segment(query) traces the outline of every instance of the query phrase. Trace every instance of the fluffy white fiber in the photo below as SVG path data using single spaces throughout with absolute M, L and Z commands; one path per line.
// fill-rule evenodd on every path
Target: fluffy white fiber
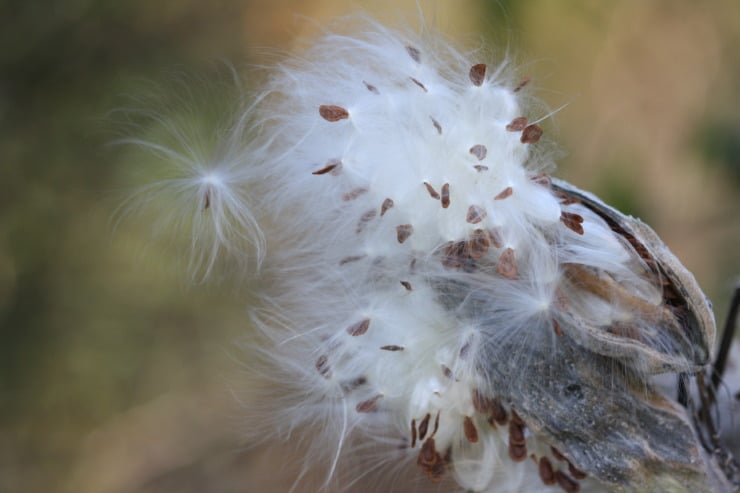
M 553 168 L 537 123 L 544 115 L 525 106 L 527 87 L 509 71 L 506 60 L 481 59 L 480 53 L 462 53 L 436 38 L 423 39 L 364 22 L 360 33 L 326 35 L 301 58 L 287 61 L 272 74 L 263 92 L 224 139 L 225 149 L 216 160 L 207 162 L 148 143 L 175 163 L 180 176 L 153 186 L 154 194 L 169 193 L 180 206 L 173 217 L 192 226 L 197 262 L 210 268 L 223 252 L 264 260 L 260 289 L 264 304 L 252 310 L 258 333 L 248 342 L 259 355 L 249 362 L 267 382 L 253 412 L 255 427 L 308 446 L 306 470 L 318 464 L 327 468 L 326 486 L 349 488 L 367 481 L 366 475 L 381 470 L 417 469 L 417 489 L 424 490 L 444 479 L 447 490 L 498 492 L 606 490 L 578 470 L 577 454 L 568 451 L 561 457 L 517 412 L 509 396 L 526 387 L 526 370 L 541 353 L 557 353 L 562 340 L 571 339 L 598 352 L 600 348 L 572 317 L 597 331 L 622 324 L 644 334 L 630 355 L 601 353 L 631 364 L 639 376 L 654 372 L 646 350 L 662 346 L 664 335 L 655 329 L 665 317 L 661 280 L 651 275 L 645 260 L 592 209 L 557 192 L 544 172 Z M 686 369 L 678 356 L 664 364 L 661 371 Z M 608 287 L 601 293 L 593 283 Z M 521 374 L 506 369 L 519 366 Z

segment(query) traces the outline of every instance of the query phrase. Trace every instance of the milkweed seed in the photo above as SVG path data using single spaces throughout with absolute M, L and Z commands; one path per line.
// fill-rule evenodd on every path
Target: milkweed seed
M 381 206 L 381 210 L 380 215 L 381 217 L 390 209 L 394 206 L 394 202 L 391 198 L 386 198 L 383 202 Z
M 523 427 L 512 419 L 509 423 L 509 442 L 518 445 L 525 445 L 526 441 Z
M 562 212 L 560 217 L 560 221 L 568 228 L 580 235 L 583 235 L 584 231 L 582 224 L 584 220 L 582 216 L 574 213 Z
M 370 325 L 370 319 L 367 318 L 355 323 L 347 328 L 346 330 L 348 334 L 354 337 L 362 335 L 366 333 Z
M 528 119 L 525 117 L 518 117 L 513 119 L 510 123 L 506 125 L 505 130 L 512 132 L 518 132 L 522 131 L 527 127 Z
M 555 478 L 559 486 L 567 493 L 578 493 L 580 490 L 580 485 L 572 478 L 566 474 L 561 471 L 555 471 Z
M 316 360 L 315 366 L 317 370 L 323 377 L 327 379 L 331 378 L 332 372 L 331 374 L 331 369 L 328 363 L 328 358 L 326 355 L 322 355 Z
M 356 188 L 342 195 L 342 200 L 346 202 L 353 200 L 354 200 L 368 191 L 366 188 L 363 188 L 359 187 L 361 188 Z
M 531 79 L 529 77 L 526 77 L 512 90 L 514 93 L 518 92 L 529 83 Z
M 354 262 L 362 259 L 366 257 L 366 255 L 358 255 L 356 256 L 351 256 L 345 257 L 340 260 L 339 265 L 342 266 L 348 263 Z
M 562 329 L 560 325 L 557 320 L 553 319 L 552 318 L 552 323 L 554 332 L 558 337 L 562 337 L 564 334 Z
M 478 443 L 478 433 L 474 423 L 471 417 L 465 416 L 463 423 L 464 432 L 465 436 L 469 442 L 474 443 Z
M 527 457 L 527 450 L 526 445 L 517 445 L 510 442 L 508 449 L 510 458 L 515 462 L 523 462 Z
M 363 81 L 364 84 L 369 91 L 377 95 L 379 94 L 379 92 L 377 88 L 373 85 L 365 81 Z
M 518 278 L 518 269 L 514 251 L 513 249 L 507 248 L 500 255 L 497 265 L 497 272 L 504 277 L 508 279 L 514 280 Z
M 376 411 L 378 402 L 383 396 L 382 394 L 378 394 L 372 398 L 361 402 L 356 405 L 356 412 L 361 413 L 371 413 Z
M 424 182 L 424 184 L 429 194 L 433 199 L 437 200 L 441 199 L 439 194 L 430 183 L 426 182 Z
M 508 420 L 508 416 L 506 410 L 499 400 L 495 398 L 491 400 L 491 418 L 498 424 L 502 426 L 506 424 Z
M 580 470 L 576 468 L 573 464 L 568 461 L 568 466 L 570 474 L 577 480 L 581 480 L 586 478 L 587 474 Z
M 507 187 L 501 192 L 494 197 L 494 200 L 501 200 L 505 199 L 509 197 L 513 194 L 513 189 L 511 186 Z
M 525 144 L 533 144 L 538 142 L 543 133 L 542 129 L 536 124 L 531 124 L 533 125 L 529 125 L 523 129 L 520 141 Z
M 468 210 L 466 217 L 466 222 L 473 224 L 477 224 L 487 217 L 487 212 L 482 208 L 476 205 L 471 205 Z
M 439 135 L 443 134 L 442 133 L 442 128 L 440 124 L 437 120 L 432 117 L 430 117 L 433 124 Z
M 469 149 L 470 154 L 474 156 L 480 161 L 486 158 L 487 154 L 487 149 L 485 145 L 480 144 L 476 144 Z
M 503 246 L 503 242 L 499 228 L 492 228 L 488 230 L 488 236 L 491 243 L 495 248 L 500 248 Z
M 435 436 L 439 428 L 440 412 L 441 411 L 438 411 L 435 417 L 435 420 L 433 429 L 432 434 L 431 436 Z
M 489 169 L 488 166 L 482 165 L 475 165 L 474 168 L 479 172 L 487 171 Z
M 397 235 L 397 239 L 399 243 L 403 243 L 412 235 L 413 231 L 413 226 L 410 224 L 404 224 L 396 227 Z
M 420 423 L 418 428 L 419 432 L 419 439 L 422 440 L 426 437 L 431 416 L 428 412 Z
M 486 71 L 487 67 L 486 64 L 477 64 L 472 66 L 469 72 L 469 77 L 472 83 L 476 86 L 481 86 L 485 80 Z
M 338 174 L 341 168 L 342 162 L 339 160 L 329 160 L 323 168 L 312 172 L 313 175 L 321 175 L 326 174 L 331 172 L 334 175 Z
M 453 379 L 453 375 L 452 370 L 448 367 L 445 365 L 443 364 L 441 365 L 442 371 L 445 377 L 451 380 Z
M 425 92 L 429 92 L 428 91 L 424 84 L 418 80 L 412 77 L 410 77 L 410 80 L 419 87 Z
M 411 444 L 411 448 L 415 448 L 417 437 L 416 423 L 415 419 L 411 419 L 411 438 L 412 436 Z
M 340 106 L 334 105 L 321 105 L 319 108 L 319 112 L 322 117 L 329 122 L 335 122 L 349 118 L 349 112 L 344 108 Z
M 403 346 L 395 345 L 385 345 L 380 348 L 381 350 L 390 351 L 401 351 L 405 350 Z
M 552 446 L 550 447 L 554 457 L 558 460 L 560 461 L 564 461 L 567 460 L 561 453 L 558 449 Z
M 409 55 L 415 62 L 420 63 L 421 58 L 421 54 L 419 50 L 416 48 L 412 46 L 406 46 L 406 50 Z
M 450 204 L 450 187 L 449 183 L 445 183 L 442 187 L 441 192 L 441 203 L 443 208 L 448 208 Z
M 400 283 L 408 292 L 412 291 L 412 286 L 410 282 L 406 281 L 400 281 Z
M 363 213 L 358 222 L 356 229 L 356 233 L 358 234 L 362 232 L 369 221 L 370 221 L 377 215 L 377 211 L 375 209 L 371 209 Z
M 482 229 L 476 229 L 472 234 L 468 244 L 467 252 L 470 258 L 474 259 L 478 259 L 484 256 L 489 251 L 490 245 L 490 241 L 487 233 Z
M 546 457 L 541 457 L 539 461 L 538 468 L 539 474 L 542 481 L 546 485 L 554 485 L 556 481 L 554 472 L 550 460 Z

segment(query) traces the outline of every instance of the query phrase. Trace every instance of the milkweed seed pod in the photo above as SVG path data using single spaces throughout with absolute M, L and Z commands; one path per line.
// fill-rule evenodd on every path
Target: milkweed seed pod
M 370 469 L 408 467 L 430 484 L 446 480 L 464 491 L 487 492 L 558 491 L 712 492 L 733 490 L 699 443 L 686 410 L 654 390 L 649 380 L 658 373 L 694 373 L 707 364 L 716 328 L 706 300 L 696 282 L 648 226 L 609 207 L 594 196 L 549 176 L 552 159 L 525 84 L 508 70 L 506 64 L 459 52 L 435 37 L 422 39 L 365 23 L 366 34 L 327 35 L 301 58 L 278 67 L 245 117 L 249 139 L 223 177 L 219 166 L 193 174 L 181 197 L 188 197 L 213 231 L 232 231 L 234 219 L 248 228 L 240 234 L 266 238 L 260 295 L 265 302 L 251 310 L 259 334 L 247 338 L 257 356 L 250 362 L 269 383 L 252 405 L 258 427 L 284 437 L 311 436 L 306 468 L 323 464 L 341 487 L 362 483 Z M 362 458 L 350 474 L 341 464 Z

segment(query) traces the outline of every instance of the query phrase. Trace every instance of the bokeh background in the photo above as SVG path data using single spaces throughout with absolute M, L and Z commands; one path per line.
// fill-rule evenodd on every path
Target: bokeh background
M 130 103 L 149 82 L 165 81 L 174 70 L 210 77 L 216 60 L 227 60 L 250 81 L 250 63 L 274 63 L 263 48 L 290 52 L 297 38 L 313 36 L 336 16 L 362 9 L 389 23 L 418 25 L 417 3 L 410 1 L 361 2 L 280 0 L 36 1 L 0 1 L 0 488 L 1 492 L 283 492 L 291 482 L 281 471 L 285 457 L 239 440 L 248 426 L 232 393 L 248 375 L 241 374 L 234 341 L 248 336 L 247 297 L 232 283 L 193 287 L 182 272 L 176 245 L 153 243 L 150 223 L 133 219 L 116 224 L 112 217 L 134 168 L 147 158 L 129 148 L 108 145 L 119 136 L 114 110 Z M 649 222 L 695 275 L 713 301 L 721 321 L 740 269 L 740 5 L 736 0 L 574 1 L 441 0 L 421 3 L 428 22 L 464 46 L 475 46 L 483 40 L 509 52 L 533 81 L 528 88 L 553 108 L 565 107 L 544 125 L 547 133 L 562 146 L 558 175 Z

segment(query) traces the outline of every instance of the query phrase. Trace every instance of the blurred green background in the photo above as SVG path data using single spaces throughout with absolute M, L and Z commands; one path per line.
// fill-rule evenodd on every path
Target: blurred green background
M 118 137 L 109 113 L 139 95 L 143 81 L 163 81 L 172 69 L 208 76 L 216 60 L 228 60 L 249 77 L 249 63 L 265 62 L 260 46 L 290 51 L 296 38 L 317 32 L 301 15 L 325 25 L 332 17 L 362 8 L 383 20 L 418 22 L 415 1 L 354 2 L 281 0 L 120 2 L 83 0 L 14 1 L 0 2 L 0 382 L 0 492 L 286 491 L 287 479 L 274 472 L 269 452 L 242 448 L 240 433 L 246 426 L 229 391 L 239 386 L 238 360 L 232 342 L 249 331 L 245 298 L 233 285 L 189 286 L 174 249 L 150 243 L 151 227 L 145 221 L 128 220 L 115 228 L 112 218 L 132 168 L 142 165 L 142 153 L 108 144 Z M 554 109 L 566 104 L 544 127 L 563 149 L 558 175 L 649 222 L 690 269 L 713 300 L 721 321 L 740 268 L 740 19 L 738 1 L 516 1 L 492 0 L 445 2 L 422 2 L 429 23 L 471 47 L 482 39 L 510 52 L 533 81 L 530 89 Z

